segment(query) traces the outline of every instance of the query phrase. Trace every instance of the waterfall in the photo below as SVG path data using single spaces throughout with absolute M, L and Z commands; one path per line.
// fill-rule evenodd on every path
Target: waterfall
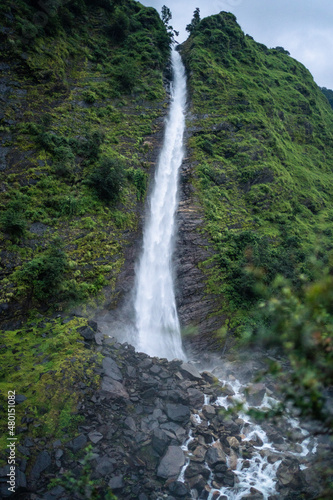
M 150 212 L 145 225 L 143 244 L 143 249 L 136 276 L 135 305 L 137 337 L 135 342 L 137 349 L 153 356 L 186 359 L 182 347 L 180 329 L 175 300 L 172 266 L 172 257 L 174 244 L 175 222 L 175 214 L 177 206 L 178 174 L 184 156 L 183 139 L 185 124 L 186 87 L 185 70 L 179 54 L 173 49 L 172 54 L 173 82 L 171 89 L 171 103 L 165 130 L 164 141 L 155 175 L 154 185 L 150 199 Z

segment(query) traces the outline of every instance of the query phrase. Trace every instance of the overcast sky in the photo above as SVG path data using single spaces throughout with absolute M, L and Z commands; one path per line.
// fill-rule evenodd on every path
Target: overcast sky
M 160 14 L 163 4 L 171 9 L 173 17 L 171 23 L 175 30 L 180 31 L 179 42 L 183 41 L 187 38 L 186 25 L 190 23 L 195 8 L 199 6 L 201 18 L 223 11 L 233 12 L 244 32 L 252 36 L 258 42 L 263 43 L 269 47 L 281 46 L 290 52 L 291 56 L 301 62 L 309 69 L 318 85 L 333 89 L 333 0 L 194 0 L 141 0 L 142 4 L 155 7 Z

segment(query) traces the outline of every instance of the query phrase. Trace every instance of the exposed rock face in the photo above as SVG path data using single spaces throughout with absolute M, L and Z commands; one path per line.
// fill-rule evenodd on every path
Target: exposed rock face
M 220 314 L 213 314 L 219 310 L 221 298 L 207 293 L 204 273 L 200 267 L 212 254 L 209 241 L 204 232 L 204 216 L 192 184 L 194 167 L 186 158 L 181 168 L 180 183 L 180 200 L 177 215 L 178 231 L 175 251 L 176 283 L 176 296 L 179 318 L 182 326 L 192 329 L 193 333 L 185 339 L 185 343 L 192 348 L 194 352 L 202 350 L 203 347 L 212 349 L 221 348 L 218 341 L 214 338 L 214 333 L 224 324 L 224 317 Z M 191 133 L 191 129 L 187 130 L 188 139 Z

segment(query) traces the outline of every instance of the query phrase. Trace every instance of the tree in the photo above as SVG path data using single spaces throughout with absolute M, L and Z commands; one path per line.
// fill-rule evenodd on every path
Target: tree
M 191 34 L 192 34 L 199 24 L 201 20 L 200 17 L 200 9 L 198 8 L 196 8 L 193 14 L 193 17 L 191 23 L 186 26 L 186 31 L 187 31 Z
M 167 30 L 170 39 L 170 43 L 172 44 L 176 43 L 175 39 L 174 38 L 175 36 L 179 36 L 179 32 L 175 30 L 174 29 L 169 23 L 172 18 L 172 14 L 170 10 L 167 6 L 163 5 L 161 12 L 161 18 Z
M 124 182 L 124 166 L 122 162 L 116 159 L 105 158 L 102 159 L 100 164 L 96 171 L 93 172 L 88 179 L 88 184 L 92 186 L 100 199 L 109 202 L 116 201 L 118 198 Z
M 42 254 L 34 258 L 23 266 L 21 270 L 17 271 L 15 277 L 18 283 L 22 285 L 25 291 L 32 297 L 42 302 L 54 296 L 59 290 L 60 286 L 64 281 L 64 276 L 67 266 L 67 257 L 65 252 L 62 247 L 62 242 L 59 240 L 55 240 L 52 246 Z

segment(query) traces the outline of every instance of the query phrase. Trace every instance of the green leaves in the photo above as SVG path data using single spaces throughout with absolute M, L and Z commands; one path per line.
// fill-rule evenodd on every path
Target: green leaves
M 93 187 L 100 199 L 107 202 L 113 202 L 118 199 L 124 182 L 124 164 L 120 160 L 104 157 L 95 171 L 88 177 L 88 184 Z
M 60 286 L 64 281 L 64 276 L 67 266 L 67 258 L 60 242 L 56 240 L 53 245 L 45 252 L 23 265 L 22 269 L 16 272 L 14 277 L 18 284 L 34 298 L 38 301 L 42 302 L 51 297 L 58 291 Z

